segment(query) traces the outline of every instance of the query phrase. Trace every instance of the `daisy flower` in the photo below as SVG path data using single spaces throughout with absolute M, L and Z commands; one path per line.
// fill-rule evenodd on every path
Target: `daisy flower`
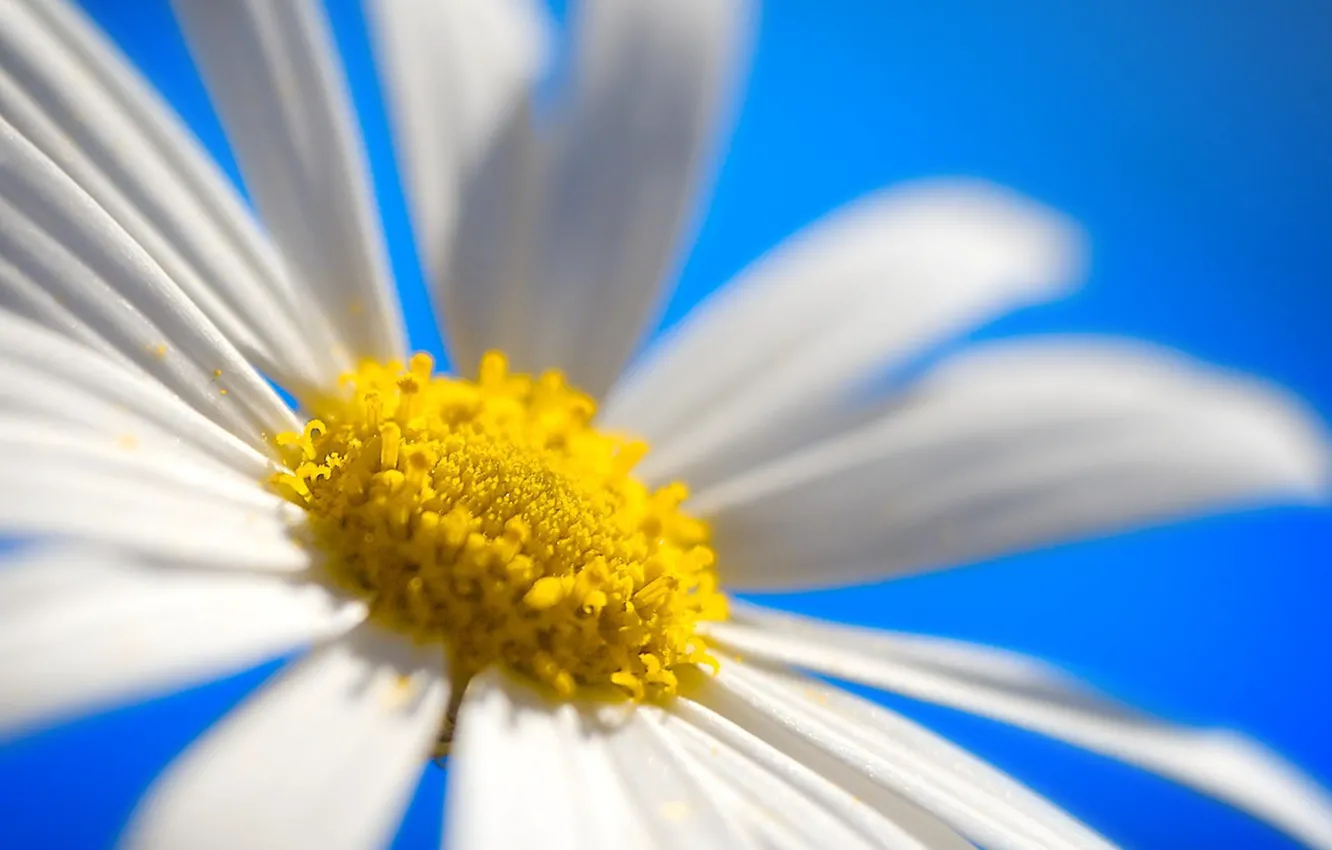
M 379 1 L 370 7 L 420 248 L 442 314 L 455 376 L 408 350 L 348 95 L 322 8 L 313 0 L 180 0 L 177 11 L 228 133 L 263 228 L 179 120 L 76 8 L 48 0 L 4 0 L 0 39 L 0 530 L 29 540 L 0 571 L 0 727 L 6 735 L 240 669 L 303 645 L 312 647 L 168 766 L 126 829 L 128 848 L 363 848 L 385 846 L 427 759 L 449 756 L 448 847 L 1089 848 L 1108 843 L 1021 784 L 907 719 L 799 671 L 857 682 L 1012 723 L 1157 772 L 1251 812 L 1313 847 L 1332 848 L 1332 801 L 1279 757 L 1232 733 L 1181 728 L 1131 711 L 1032 659 L 964 643 L 827 624 L 735 601 L 729 591 L 810 588 L 871 581 L 1213 509 L 1321 497 L 1328 477 L 1327 442 L 1301 406 L 1275 389 L 1128 342 L 1064 339 L 993 343 L 955 355 L 876 396 L 865 389 L 927 347 L 1010 309 L 1059 295 L 1079 274 L 1079 236 L 1061 216 L 999 189 L 972 182 L 925 183 L 862 199 L 762 258 L 621 373 L 662 298 L 742 57 L 747 7 L 722 0 L 583 0 L 570 91 L 547 112 L 534 108 L 546 27 L 525 0 L 461 3 Z M 293 411 L 269 380 L 300 400 Z

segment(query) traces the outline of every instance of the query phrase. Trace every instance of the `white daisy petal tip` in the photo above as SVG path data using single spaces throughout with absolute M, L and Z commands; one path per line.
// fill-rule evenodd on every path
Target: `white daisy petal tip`
M 1076 380 L 1102 389 L 1107 399 L 1119 398 L 1127 402 L 1151 392 L 1170 399 L 1181 415 L 1194 419 L 1199 434 L 1229 444 L 1239 464 L 1250 466 L 1257 481 L 1265 480 L 1270 495 L 1316 504 L 1332 501 L 1332 430 L 1308 403 L 1279 384 L 1208 364 L 1163 346 L 1134 340 L 1070 335 L 1009 340 L 977 346 L 958 363 L 964 368 L 956 373 L 965 380 L 975 379 L 975 368 L 991 370 L 997 382 L 1007 375 L 1045 375 L 1026 385 L 1039 392 L 1038 381 Z M 951 376 L 947 363 L 940 370 L 940 380 L 947 381 Z M 1263 496 L 1261 483 L 1255 489 L 1255 496 Z
M 1264 744 L 1243 734 L 1227 729 L 1213 729 L 1197 733 L 1194 741 L 1198 790 L 1215 795 L 1284 831 L 1315 850 L 1332 850 L 1332 793 L 1303 770 Z
M 724 580 L 733 588 L 766 589 L 829 586 L 878 580 L 921 570 L 946 568 L 1048 546 L 1208 515 L 1274 506 L 1318 504 L 1327 500 L 1330 443 L 1325 427 L 1306 405 L 1279 387 L 1208 366 L 1155 346 L 1115 339 L 1056 337 L 997 341 L 973 347 L 931 369 L 874 419 L 697 492 L 689 507 L 710 520 Z
M 1332 502 L 1332 432 L 1316 413 L 1301 400 L 1274 387 L 1265 387 L 1268 400 L 1273 406 L 1272 436 L 1274 464 L 1279 461 L 1283 469 L 1287 469 L 1296 492 L 1312 503 L 1325 506 Z
M 961 259 L 1003 281 L 1006 271 L 1010 284 L 1033 288 L 1031 299 L 1047 298 L 1078 286 L 1087 274 L 1090 256 L 1089 235 L 1075 219 L 1041 202 L 1012 189 L 979 178 L 956 176 L 917 179 L 886 188 L 864 200 L 866 206 L 901 221 L 893 236 L 923 254 L 932 250 L 952 251 L 960 234 L 970 237 L 969 250 Z
M 1081 282 L 1086 264 L 1085 238 L 1075 222 L 1040 203 L 979 179 L 931 179 L 892 187 L 848 203 L 772 249 L 698 306 L 623 375 L 602 405 L 600 422 L 644 436 L 656 447 L 637 469 L 646 480 L 660 482 L 680 477 L 695 487 L 710 485 L 848 425 L 847 403 L 867 381 L 910 365 L 916 356 L 1006 313 L 1059 297 Z
M 1273 470 L 1289 483 L 1290 495 L 1310 504 L 1327 505 L 1332 502 L 1332 434 L 1302 402 L 1269 386 L 1255 391 L 1255 414 L 1264 431 L 1255 435 L 1255 453 L 1261 451 Z

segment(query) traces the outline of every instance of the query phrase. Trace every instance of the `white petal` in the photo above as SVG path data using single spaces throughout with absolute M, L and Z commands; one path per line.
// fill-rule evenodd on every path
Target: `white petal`
M 226 129 L 245 180 L 266 227 L 272 233 L 299 291 L 321 305 L 353 358 L 402 358 L 406 344 L 398 302 L 390 276 L 364 153 L 345 82 L 322 6 L 310 0 L 275 3 L 259 0 L 219 4 L 208 0 L 175 0 L 176 12 Z
M 478 675 L 470 681 L 461 704 L 450 757 L 449 790 L 446 799 L 445 846 L 454 850 L 503 850 L 520 847 L 541 847 L 547 850 L 578 850 L 583 847 L 578 788 L 573 781 L 573 765 L 565 738 L 555 720 L 556 708 L 510 683 L 496 671 Z
M 973 845 L 930 814 L 877 785 L 859 773 L 839 768 L 787 735 L 759 725 L 756 731 L 750 711 L 735 703 L 714 683 L 709 683 L 696 694 L 675 700 L 670 714 L 683 723 L 666 722 L 669 727 L 696 748 L 703 745 L 712 759 L 717 759 L 727 746 L 743 759 L 787 784 L 798 793 L 822 808 L 872 846 L 900 850 L 965 850 Z M 732 758 L 732 768 L 741 764 Z
M 934 182 L 886 191 L 845 208 L 784 244 L 704 303 L 655 346 L 617 386 L 605 405 L 603 423 L 647 437 L 655 447 L 638 471 L 654 482 L 679 477 L 696 487 L 712 483 L 797 446 L 842 421 L 850 390 L 882 369 L 900 365 L 919 350 L 1009 310 L 1057 295 L 1077 277 L 1080 253 L 1075 228 L 1059 216 L 1024 199 L 985 184 Z
M 700 772 L 693 761 L 685 758 L 676 741 L 649 718 L 657 718 L 659 713 L 653 706 L 640 706 L 633 710 L 629 721 L 615 726 L 604 724 L 600 731 L 621 785 L 632 803 L 636 830 L 655 839 L 654 847 L 716 848 L 720 850 L 751 848 L 755 846 L 753 837 L 744 832 L 705 790 L 700 783 Z
M 737 609 L 740 621 L 708 632 L 720 644 L 753 658 L 778 661 L 982 715 L 1048 735 L 1143 768 L 1213 796 L 1269 822 L 1314 848 L 1332 848 L 1332 796 L 1291 764 L 1252 741 L 1225 730 L 1196 730 L 1175 726 L 1134 711 L 1097 694 L 1044 663 L 1012 653 L 959 642 L 841 627 L 746 606 Z
M 276 514 L 282 513 L 286 500 L 265 488 L 262 482 L 215 463 L 191 448 L 162 443 L 139 444 L 120 435 L 92 433 L 23 412 L 0 412 L 0 458 L 4 458 L 3 475 L 8 478 L 13 470 L 29 467 L 39 471 L 45 466 L 52 477 L 82 470 L 91 476 L 143 481 L 217 501 L 221 505 L 260 510 Z
M 609 743 L 610 731 L 602 728 L 590 712 L 584 712 L 571 705 L 541 704 L 533 700 L 530 704 L 532 710 L 544 713 L 539 721 L 549 722 L 563 758 L 571 792 L 571 811 L 577 827 L 574 833 L 550 838 L 557 847 L 572 839 L 574 844 L 586 850 L 631 850 L 652 848 L 651 833 L 640 821 L 640 812 L 628 795 L 624 777 L 616 769 Z M 493 787 L 473 786 L 467 793 L 483 797 L 505 792 Z M 446 839 L 444 847 L 471 850 L 472 845 Z M 456 806 L 452 795 L 462 793 L 459 785 L 450 785 L 449 806 Z M 536 759 L 546 758 L 551 751 L 543 749 L 535 754 Z M 501 687 L 520 689 L 523 684 L 501 683 Z M 491 839 L 497 847 L 505 846 L 497 836 Z M 524 696 L 515 693 L 516 703 L 524 704 Z M 517 770 L 528 770 L 527 764 L 515 764 Z M 544 773 L 545 768 L 538 768 L 538 773 Z
M 31 211 L 0 196 L 0 250 L 9 261 L 14 273 L 6 276 L 10 285 L 21 283 L 41 289 L 74 320 L 69 324 L 50 314 L 40 317 L 43 325 L 82 342 L 84 329 L 97 335 L 92 347 L 102 351 L 111 349 L 121 358 L 149 372 L 156 351 L 162 351 L 154 377 L 167 388 L 236 435 L 254 434 L 262 427 L 245 411 L 224 404 L 218 388 L 208 384 L 199 366 L 167 344 L 168 333 L 152 322 L 137 306 L 121 297 L 115 285 L 64 244 L 65 228 L 44 227 L 32 218 Z
M 654 709 L 549 702 L 531 688 L 492 669 L 470 681 L 461 707 L 451 757 L 446 846 L 471 850 L 505 850 L 516 847 L 623 849 L 673 846 L 707 848 L 743 848 L 753 846 L 704 793 L 698 777 L 665 736 L 641 716 Z
M 311 566 L 312 554 L 289 538 L 289 522 L 254 511 L 219 510 L 217 501 L 190 498 L 187 494 L 105 476 L 84 476 L 71 483 L 49 484 L 42 471 L 23 468 L 6 478 L 6 486 L 24 486 L 23 494 L 0 497 L 0 531 L 9 536 L 67 536 L 112 547 L 129 549 L 147 556 L 216 567 L 300 574 Z M 65 477 L 77 476 L 77 470 L 57 469 Z
M 251 212 L 230 181 L 164 101 L 134 69 L 110 40 L 104 37 L 82 12 L 67 2 L 28 2 L 28 7 L 52 36 L 56 36 L 101 87 L 101 97 L 114 101 L 122 113 L 131 117 L 134 127 L 146 136 L 154 149 L 154 163 L 169 169 L 189 196 L 173 199 L 181 205 L 174 214 L 194 216 L 195 238 L 208 244 L 205 252 L 214 260 L 230 253 L 237 265 L 226 269 L 225 280 L 240 275 L 254 275 L 260 288 L 280 294 L 282 300 L 300 313 L 303 336 L 309 340 L 313 355 L 328 367 L 341 368 L 342 363 L 333 359 L 331 332 L 319 308 L 307 299 L 299 300 L 271 243 L 257 226 Z M 283 349 L 282 341 L 271 341 Z
M 58 297 L 46 288 L 39 285 L 15 265 L 0 257 L 0 318 L 7 320 L 21 320 L 92 349 L 110 359 L 129 362 L 117 349 L 105 340 L 84 321 L 64 305 Z
M 535 359 L 537 367 L 564 369 L 578 386 L 598 397 L 606 391 L 648 327 L 692 213 L 691 203 L 710 167 L 709 156 L 747 40 L 750 6 L 746 0 L 653 0 L 628 4 L 619 0 L 586 0 L 579 8 L 574 76 L 576 86 L 569 112 L 551 145 L 540 230 L 541 320 Z
M 0 311 L 0 410 L 38 416 L 136 444 L 154 442 L 193 450 L 258 482 L 267 477 L 272 468 L 267 458 L 190 407 L 153 380 L 118 358 L 105 356 L 12 315 Z
M 530 224 L 536 200 L 535 143 L 530 122 L 529 89 L 543 64 L 549 34 L 545 11 L 535 0 L 495 0 L 485 3 L 440 3 L 429 0 L 366 0 L 376 39 L 376 55 L 390 95 L 397 153 L 412 209 L 418 252 L 427 268 L 456 373 L 472 375 L 487 348 L 502 348 L 516 368 L 531 369 L 523 349 L 529 343 L 532 315 Z
M 266 369 L 302 385 L 337 376 L 317 373 L 304 333 L 285 289 L 272 280 L 273 267 L 255 266 L 249 253 L 227 233 L 227 223 L 209 205 L 230 209 L 234 222 L 257 238 L 253 223 L 237 208 L 233 191 L 219 176 L 188 132 L 82 13 L 59 0 L 50 4 L 6 2 L 5 27 L 0 29 L 0 108 L 11 123 L 98 202 L 236 345 L 261 361 Z M 198 172 L 206 178 L 190 180 Z
M 793 760 L 784 763 L 798 778 L 789 780 L 731 745 L 676 716 L 671 716 L 659 722 L 680 748 L 717 779 L 718 791 L 737 798 L 727 807 L 748 814 L 752 828 L 761 829 L 766 824 L 787 835 L 792 846 L 809 848 L 834 847 L 844 850 L 877 850 L 886 846 L 921 848 L 921 844 L 902 834 L 894 834 L 897 844 L 883 834 L 891 824 L 868 809 L 848 793 Z M 863 832 L 857 831 L 859 824 L 867 815 L 873 826 Z M 774 749 L 774 758 L 781 760 L 787 758 Z M 763 748 L 762 742 L 752 739 L 752 744 Z
M 86 440 L 107 445 L 115 445 L 124 452 L 145 444 L 170 451 L 173 456 L 188 458 L 188 462 L 209 467 L 224 478 L 236 475 L 235 471 L 151 422 L 99 397 L 83 392 L 82 388 L 54 380 L 37 368 L 0 360 L 0 423 L 15 418 L 26 420 L 37 434 L 52 426 L 79 434 Z M 262 464 L 246 481 L 252 485 L 267 478 Z
M 504 351 L 513 370 L 534 374 L 545 367 L 536 355 L 538 329 L 547 319 L 539 302 L 540 292 L 534 264 L 537 260 L 533 242 L 540 191 L 539 155 L 542 147 L 533 126 L 530 103 L 523 102 L 515 106 L 485 152 L 462 177 L 458 195 L 460 210 L 446 265 L 432 268 L 432 282 L 440 319 L 455 372 L 465 375 L 476 375 L 482 355 L 489 350 Z
M 263 488 L 260 483 L 220 467 L 191 452 L 121 443 L 118 437 L 98 437 L 38 418 L 0 415 L 0 533 L 26 536 L 60 534 L 173 560 L 233 568 L 285 572 L 303 572 L 312 562 L 312 553 L 293 538 L 293 528 L 304 519 L 301 510 Z
M 413 647 L 409 639 L 380 633 L 368 626 L 321 648 L 292 667 L 194 744 L 156 783 L 131 824 L 125 846 L 137 850 L 235 850 L 287 850 L 304 846 L 324 850 L 370 850 L 388 845 L 438 733 L 448 701 L 442 646 Z
M 343 601 L 316 585 L 251 574 L 189 570 L 90 548 L 54 546 L 29 549 L 0 562 L 0 669 L 0 735 L 180 687 L 248 667 L 303 643 L 337 634 L 353 626 L 364 614 L 364 605 Z
M 1039 341 L 990 345 L 945 364 L 896 401 L 878 420 L 699 493 L 691 508 L 712 521 L 725 582 L 740 587 L 830 586 L 939 567 L 1212 510 L 1291 500 L 1317 500 L 1325 492 L 1332 464 L 1323 430 L 1296 401 L 1265 385 L 1213 372 L 1174 356 L 1115 343 Z
M 716 681 L 728 694 L 720 703 L 736 707 L 737 713 L 753 712 L 749 722 L 766 725 L 782 735 L 795 737 L 838 764 L 931 812 L 977 844 L 995 850 L 1022 850 L 1034 846 L 1046 848 L 1107 848 L 1111 845 L 1029 789 L 950 743 L 896 714 L 811 679 L 801 679 L 737 662 L 726 663 Z
M 126 356 L 202 412 L 253 445 L 263 446 L 261 431 L 292 430 L 300 425 L 276 393 L 155 263 L 95 201 L 8 123 L 0 118 L 0 253 L 31 279 L 56 294 L 63 304 Z
M 545 10 L 532 0 L 500 0 L 484 4 L 439 3 L 423 0 L 366 0 L 367 16 L 375 37 L 376 58 L 387 81 L 397 134 L 395 141 L 404 166 L 405 188 L 414 205 L 419 237 L 425 245 L 434 246 L 447 239 L 455 214 L 457 179 L 483 156 L 515 106 L 526 101 L 526 92 L 543 66 L 549 37 Z M 423 252 L 422 257 L 443 256 L 434 249 Z

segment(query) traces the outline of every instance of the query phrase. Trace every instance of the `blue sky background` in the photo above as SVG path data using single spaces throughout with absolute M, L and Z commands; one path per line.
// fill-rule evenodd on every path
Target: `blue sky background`
M 1070 213 L 1090 231 L 1095 262 L 1089 284 L 1069 300 L 1005 318 L 977 336 L 1073 331 L 1127 334 L 1171 345 L 1213 362 L 1270 377 L 1302 394 L 1327 420 L 1332 410 L 1332 7 L 1322 0 L 934 0 L 770 0 L 764 12 L 747 97 L 698 240 L 664 320 L 671 323 L 760 252 L 848 199 L 895 181 L 936 174 L 983 175 Z M 1143 706 L 1180 721 L 1230 725 L 1260 737 L 1332 785 L 1332 616 L 1332 511 L 1270 510 L 1125 535 L 869 588 L 785 597 L 780 604 L 841 620 L 983 641 L 1044 656 Z M 222 682 L 51 730 L 0 750 L 0 848 L 108 848 L 142 790 L 175 752 L 278 667 L 272 664 Z M 1160 780 L 1059 744 L 948 711 L 888 700 L 1012 772 L 1129 848 L 1277 848 L 1295 846 L 1262 826 Z M 418 345 L 438 347 L 421 288 L 360 11 L 354 2 L 331 0 L 330 8 L 367 138 L 393 259 Z M 87 0 L 86 7 L 181 112 L 234 176 L 237 170 L 163 0 Z M 429 767 L 396 845 L 399 850 L 437 846 L 444 773 Z

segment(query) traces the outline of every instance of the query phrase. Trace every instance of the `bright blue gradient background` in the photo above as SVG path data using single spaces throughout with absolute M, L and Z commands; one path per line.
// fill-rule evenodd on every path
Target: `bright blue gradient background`
M 1073 215 L 1091 234 L 1095 267 L 1086 288 L 1067 301 L 1006 318 L 978 335 L 1084 331 L 1134 335 L 1281 382 L 1332 417 L 1332 240 L 1332 7 L 1321 0 L 935 0 L 770 0 L 764 13 L 748 94 L 715 194 L 665 321 L 672 322 L 763 250 L 845 201 L 895 181 L 936 174 L 973 174 L 1004 183 Z M 873 587 L 783 598 L 789 607 L 847 621 L 983 641 L 1044 656 L 1145 707 L 1181 721 L 1232 725 L 1268 742 L 1332 784 L 1332 622 L 1329 618 L 1332 513 L 1307 510 L 1271 510 L 1137 533 Z M 51 730 L 0 751 L 0 848 L 108 847 L 147 783 L 175 752 L 277 668 L 270 665 L 230 680 Z M 1035 736 L 944 710 L 889 700 L 1049 795 L 1126 847 L 1284 849 L 1293 844 L 1243 817 L 1157 779 Z M 438 339 L 425 305 L 360 12 L 351 1 L 330 5 L 368 141 L 393 257 L 417 345 L 438 349 Z M 235 166 L 163 0 L 87 0 L 87 6 L 235 175 Z M 396 844 L 400 849 L 437 847 L 444 773 L 430 767 Z

